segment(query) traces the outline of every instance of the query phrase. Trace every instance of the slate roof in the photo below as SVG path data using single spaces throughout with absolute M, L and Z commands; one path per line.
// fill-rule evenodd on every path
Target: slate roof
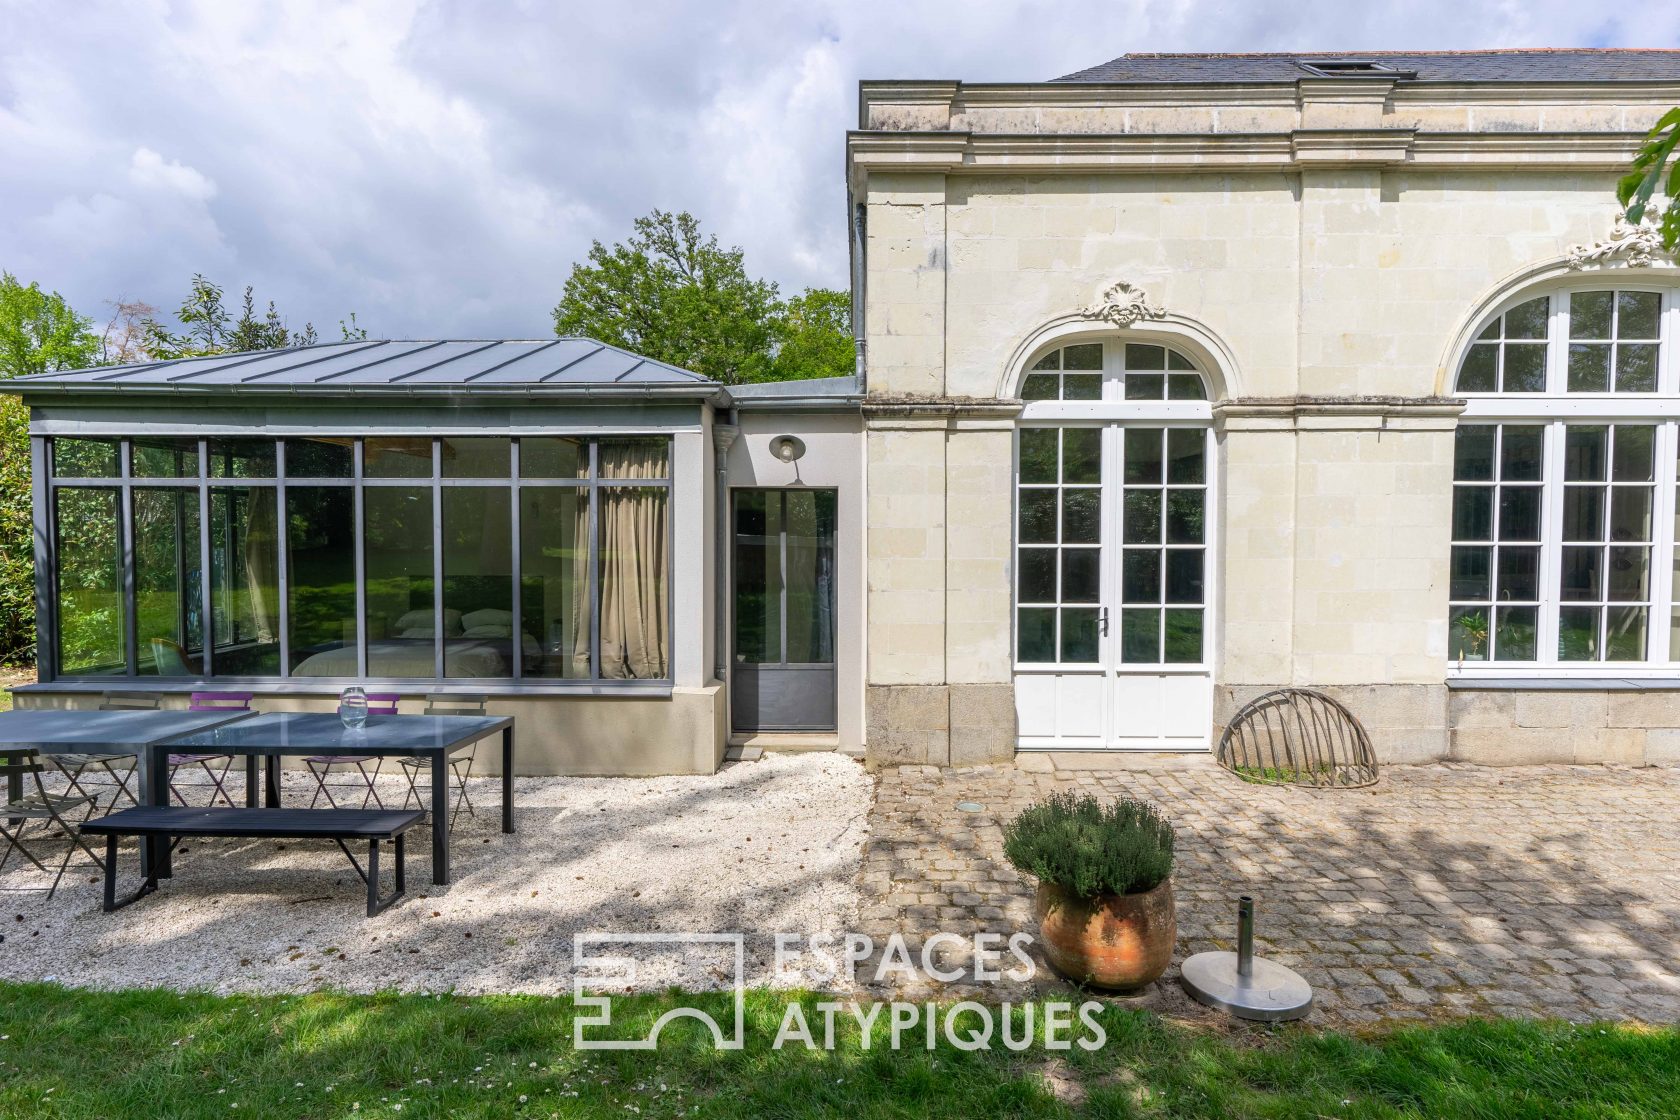
M 707 394 L 720 388 L 718 383 L 693 372 L 583 337 L 567 337 L 547 340 L 378 340 L 331 343 L 272 350 L 45 373 L 17 378 L 9 383 L 25 390 L 160 390 L 337 392 L 426 392 L 525 391 Z
M 1374 62 L 1412 75 L 1399 80 L 1470 82 L 1680 81 L 1680 49 L 1508 49 L 1475 51 L 1409 52 L 1399 51 L 1349 52 L 1128 54 L 1099 65 L 1054 79 L 1058 82 L 1118 83 L 1236 83 L 1293 82 L 1318 76 L 1301 65 L 1352 60 Z

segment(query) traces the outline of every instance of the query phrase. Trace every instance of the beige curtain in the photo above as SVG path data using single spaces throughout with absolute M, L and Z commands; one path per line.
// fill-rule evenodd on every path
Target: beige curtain
M 601 565 L 601 676 L 610 679 L 655 679 L 668 677 L 667 593 L 668 547 L 666 523 L 667 491 L 662 488 L 627 486 L 598 488 Z M 643 479 L 668 477 L 668 455 L 666 441 L 605 441 L 598 450 L 601 479 Z
M 246 516 L 241 529 L 247 595 L 255 639 L 264 643 L 276 642 L 278 638 L 277 521 L 276 490 L 269 487 L 252 487 L 247 490 Z

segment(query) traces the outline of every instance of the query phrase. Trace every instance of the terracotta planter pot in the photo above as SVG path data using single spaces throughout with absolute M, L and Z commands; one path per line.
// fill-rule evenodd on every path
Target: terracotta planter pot
M 1054 884 L 1040 882 L 1036 906 L 1043 946 L 1050 962 L 1057 971 L 1072 980 L 1106 988 L 1123 989 L 1138 988 L 1159 978 L 1170 964 L 1176 940 L 1176 917 L 1171 878 L 1148 891 L 1129 895 L 1109 895 L 1087 900 L 1068 894 Z

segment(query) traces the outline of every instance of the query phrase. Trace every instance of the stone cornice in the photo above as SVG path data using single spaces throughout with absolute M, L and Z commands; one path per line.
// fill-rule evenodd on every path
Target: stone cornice
M 1222 429 L 1283 430 L 1310 428 L 1340 430 L 1347 429 L 1377 429 L 1393 426 L 1438 428 L 1453 426 L 1467 403 L 1462 399 L 1447 397 L 1412 397 L 1379 395 L 1349 396 L 1302 395 L 1287 397 L 1254 397 L 1229 399 L 1213 403 L 1214 424 Z
M 906 395 L 873 395 L 862 401 L 861 410 L 867 422 L 872 424 L 884 420 L 929 420 L 942 421 L 964 418 L 1011 418 L 1018 414 L 1024 404 L 1019 400 L 956 396 Z
M 1195 171 L 1282 171 L 1324 166 L 1401 165 L 1422 170 L 1477 165 L 1621 169 L 1630 162 L 1645 134 L 1638 132 L 1442 132 L 1381 129 L 1300 129 L 1288 132 L 1254 133 L 991 134 L 956 132 L 853 132 L 848 135 L 848 153 L 855 186 L 870 172 L 913 171 L 953 173 L 1061 172 L 1186 170 Z

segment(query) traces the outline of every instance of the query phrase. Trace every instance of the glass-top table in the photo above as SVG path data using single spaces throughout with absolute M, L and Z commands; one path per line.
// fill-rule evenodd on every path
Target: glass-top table
M 167 804 L 167 753 L 219 753 L 251 757 L 266 756 L 268 763 L 267 799 L 270 806 L 278 803 L 277 761 L 281 755 L 361 755 L 383 757 L 419 757 L 428 760 L 430 773 L 433 881 L 440 885 L 449 883 L 449 760 L 454 754 L 499 731 L 501 735 L 502 832 L 514 833 L 513 810 L 514 721 L 508 717 L 465 715 L 370 715 L 362 729 L 348 729 L 337 714 L 281 712 L 259 714 L 147 743 L 144 750 L 153 756 L 146 777 L 147 804 Z M 169 875 L 167 843 L 154 853 L 161 876 Z

